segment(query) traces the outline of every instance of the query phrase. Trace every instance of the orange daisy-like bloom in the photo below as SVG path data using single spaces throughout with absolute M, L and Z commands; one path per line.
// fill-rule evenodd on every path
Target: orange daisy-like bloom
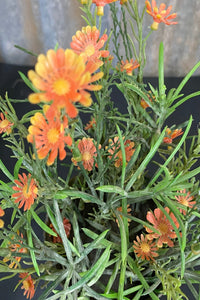
M 96 121 L 95 118 L 92 118 L 91 122 L 90 120 L 89 123 L 87 123 L 84 129 L 87 130 L 94 128 L 94 125 L 96 125 Z
M 99 37 L 100 33 L 98 29 L 94 26 L 93 27 L 89 26 L 82 28 L 82 31 L 78 31 L 75 33 L 77 34 L 72 37 L 72 41 L 70 45 L 74 52 L 83 57 L 85 61 L 100 62 L 101 64 L 101 60 L 99 60 L 99 58 L 104 57 L 104 58 L 109 56 L 109 51 L 105 50 L 100 50 L 104 45 L 107 39 L 107 34 L 103 34 L 103 35 L 100 39 Z
M 28 142 L 35 143 L 36 151 L 37 149 L 37 154 L 39 159 L 43 159 L 49 154 L 47 161 L 47 165 L 51 165 L 54 163 L 59 151 L 59 159 L 62 160 L 66 157 L 65 145 L 71 146 L 72 142 L 72 139 L 68 133 L 67 136 L 65 132 L 68 127 L 68 120 L 65 115 L 62 122 L 60 120 L 59 115 L 52 116 L 51 111 L 51 107 L 45 112 L 45 116 L 41 113 L 37 112 L 31 119 L 31 125 L 28 129 L 29 133 L 27 137 Z
M 31 276 L 32 275 L 28 275 L 28 273 L 20 273 L 19 275 L 20 279 L 24 280 L 22 281 L 22 285 L 21 289 L 24 289 L 25 290 L 23 295 L 25 296 L 26 294 L 26 298 L 32 299 L 34 297 L 35 291 L 34 281 Z
M 179 191 L 176 192 L 179 193 L 183 194 L 184 195 L 179 195 L 175 196 L 175 199 L 181 204 L 187 207 L 192 208 L 196 203 L 196 201 L 192 201 L 194 198 L 194 196 L 190 196 L 190 192 L 187 192 L 186 194 L 186 189 Z M 180 212 L 184 214 L 185 216 L 186 214 L 186 210 L 182 209 L 180 209 Z
M 102 16 L 104 15 L 104 6 L 107 4 L 112 3 L 118 0 L 92 0 L 92 3 L 95 3 L 97 7 L 97 15 Z
M 122 152 L 120 148 L 120 146 L 119 137 L 115 137 L 114 139 L 114 143 L 111 139 L 109 141 L 110 145 L 111 146 L 107 147 L 108 151 L 112 156 L 109 156 L 109 157 L 111 160 L 114 154 L 115 166 L 115 167 L 119 167 L 122 166 L 122 160 L 123 162 L 122 156 Z M 135 143 L 129 140 L 127 140 L 124 144 L 125 148 L 126 162 L 129 162 L 131 158 L 135 151 L 134 147 L 135 145 Z
M 171 144 L 175 138 L 183 134 L 183 133 L 182 129 L 175 129 L 172 133 L 171 129 L 167 128 L 166 131 L 167 135 L 168 136 L 164 137 L 163 142 L 167 144 Z
M 2 112 L 0 114 L 0 134 L 7 132 L 5 133 L 10 134 L 12 130 L 12 127 L 14 123 L 12 123 L 6 118 Z
M 162 247 L 164 243 L 168 245 L 169 247 L 173 247 L 174 245 L 173 241 L 170 239 L 173 239 L 177 237 L 176 232 L 175 234 L 174 229 L 170 222 L 162 211 L 158 208 L 154 209 L 154 213 L 149 211 L 147 214 L 146 219 L 155 226 L 153 227 L 159 231 L 159 233 L 153 232 L 150 228 L 146 227 L 145 226 L 147 233 L 148 231 L 147 237 L 149 240 L 158 239 L 157 241 L 157 245 L 158 247 Z M 165 210 L 169 215 L 172 219 L 176 227 L 179 228 L 179 224 L 177 220 L 172 212 L 170 213 L 168 207 L 165 207 Z
M 152 16 L 154 21 L 152 25 L 151 26 L 152 30 L 157 30 L 158 28 L 159 23 L 163 22 L 164 23 L 167 25 L 171 25 L 176 24 L 178 23 L 176 22 L 169 21 L 176 18 L 177 14 L 175 13 L 174 13 L 170 15 L 168 14 L 171 12 L 172 6 L 170 5 L 166 10 L 166 5 L 163 3 L 162 2 L 159 8 L 158 8 L 155 0 L 152 0 L 152 8 L 149 1 L 145 1 L 146 7 L 147 9 L 147 13 L 151 15 Z
M 12 197 L 17 199 L 13 202 L 17 203 L 21 202 L 20 203 L 18 207 L 21 208 L 24 204 L 24 211 L 29 210 L 37 196 L 38 190 L 36 182 L 32 177 L 31 179 L 31 174 L 28 174 L 28 178 L 27 176 L 24 172 L 22 175 L 18 174 L 19 180 L 14 180 L 14 181 L 16 184 L 17 185 L 12 187 L 15 192 L 16 190 L 16 193 L 12 194 Z
M 130 205 L 129 203 L 127 206 L 127 214 L 131 216 L 131 212 L 130 214 L 131 210 Z M 117 211 L 122 212 L 122 207 L 118 207 L 117 210 Z M 118 225 L 119 227 L 119 222 L 117 218 L 116 221 L 116 222 Z M 131 221 L 131 219 L 128 219 L 128 226 Z M 122 217 L 121 215 L 120 217 Z
M 80 157 L 74 157 L 73 156 L 72 161 L 76 166 L 78 161 L 82 161 L 83 165 L 83 166 L 86 170 L 91 171 L 93 167 L 94 163 L 94 157 L 97 157 L 97 151 L 96 147 L 92 138 L 86 138 L 84 137 L 83 139 L 78 141 L 77 144 L 78 149 L 80 153 Z M 100 144 L 99 147 L 100 148 L 101 148 Z M 96 165 L 97 167 L 97 164 Z
M 92 85 L 93 82 L 103 77 L 103 71 L 92 75 L 99 67 L 101 63 L 86 64 L 83 58 L 70 49 L 65 50 L 61 49 L 56 50 L 48 50 L 46 57 L 43 53 L 38 56 L 38 61 L 35 67 L 35 71 L 31 70 L 27 73 L 29 78 L 37 89 L 41 91 L 41 92 L 29 94 L 29 101 L 36 104 L 41 102 L 52 103 L 51 110 L 59 111 L 60 109 L 64 108 L 67 114 L 72 118 L 76 117 L 78 113 L 77 109 L 73 103 L 78 102 L 84 106 L 90 106 L 92 102 L 91 94 L 87 91 L 99 90 L 103 87 L 99 85 Z
M 143 260 L 153 260 L 155 259 L 153 258 L 158 256 L 158 253 L 156 252 L 158 249 L 158 247 L 156 247 L 156 243 L 148 240 L 147 237 L 142 234 L 141 233 L 140 239 L 138 235 L 136 238 L 136 241 L 134 241 L 134 245 L 133 246 L 135 254 Z
M 122 5 L 128 2 L 128 0 L 120 0 L 120 4 Z
M 5 211 L 0 207 L 0 217 L 3 217 L 5 215 Z M 0 220 L 0 228 L 3 228 L 4 226 L 4 222 L 1 218 Z
M 142 97 L 140 104 L 144 109 L 148 108 L 149 106 L 149 105 Z M 151 91 L 150 90 L 148 95 L 147 93 L 147 95 L 151 103 L 153 100 L 151 99 L 155 99 L 155 96 L 153 96 Z
M 134 62 L 132 58 L 129 62 L 127 59 L 124 63 L 124 61 L 121 61 L 121 63 L 120 68 L 121 72 L 126 71 L 127 75 L 132 76 L 132 74 L 133 70 L 139 67 L 140 65 L 137 61 L 136 59 Z
M 9 247 L 12 252 L 25 253 L 29 252 L 28 251 L 27 248 L 22 247 L 22 241 L 23 240 L 19 240 L 19 243 L 21 243 L 21 244 L 15 244 L 11 244 Z M 9 264 L 9 268 L 14 268 L 15 270 L 18 266 L 18 264 L 21 260 L 21 257 L 19 256 L 15 257 L 14 256 L 14 261 L 13 261 Z M 3 259 L 4 262 L 7 262 L 11 260 L 11 257 L 9 256 Z M 21 238 L 23 238 L 23 234 L 21 232 Z M 19 233 L 18 234 L 19 236 Z
M 71 224 L 69 220 L 70 219 L 64 218 L 63 221 L 63 223 L 65 231 L 67 237 L 69 237 L 71 229 Z M 53 243 L 62 243 L 62 239 L 61 238 L 56 231 L 52 224 L 50 224 L 50 228 L 58 235 L 57 237 L 53 236 L 52 235 Z

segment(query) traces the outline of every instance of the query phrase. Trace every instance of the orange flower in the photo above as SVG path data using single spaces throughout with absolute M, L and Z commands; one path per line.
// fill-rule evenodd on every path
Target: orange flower
M 105 34 L 99 39 L 100 32 L 99 31 L 95 26 L 91 27 L 92 26 L 82 27 L 82 31 L 77 31 L 75 35 L 72 37 L 72 41 L 70 45 L 74 52 L 83 57 L 85 61 L 101 62 L 102 61 L 98 58 L 104 57 L 108 57 L 109 53 L 109 51 L 105 50 L 100 50 L 104 45 L 107 39 L 107 34 Z
M 128 204 L 127 207 L 127 214 L 131 216 L 130 212 L 131 212 L 130 204 Z M 122 207 L 118 207 L 117 210 L 117 211 L 122 212 Z M 116 222 L 119 227 L 119 222 L 117 218 L 116 221 Z M 131 219 L 128 219 L 128 223 L 132 222 L 131 221 Z M 122 217 L 121 214 L 120 217 Z
M 22 280 L 22 285 L 21 289 L 22 289 L 26 290 L 24 292 L 24 296 L 26 295 L 27 300 L 28 298 L 32 299 L 34 297 L 35 291 L 34 281 L 31 276 L 32 275 L 28 275 L 28 273 L 20 273 L 19 276 L 23 281 Z
M 158 253 L 156 252 L 158 249 L 158 247 L 156 247 L 156 243 L 148 240 L 147 237 L 142 234 L 141 233 L 140 239 L 138 235 L 136 238 L 137 241 L 134 241 L 134 246 L 133 244 L 134 251 L 137 256 L 137 257 L 141 257 L 142 260 L 146 259 L 147 260 L 153 260 L 155 259 L 153 258 L 158 256 Z
M 168 136 L 164 137 L 163 142 L 167 144 L 171 144 L 175 138 L 183 134 L 183 133 L 182 129 L 175 129 L 172 133 L 171 129 L 167 128 L 166 131 L 167 135 Z
M 13 196 L 11 197 L 16 198 L 15 203 L 17 203 L 21 202 L 18 207 L 21 208 L 24 204 L 24 211 L 29 210 L 37 196 L 38 190 L 35 180 L 32 177 L 31 179 L 31 174 L 28 174 L 28 178 L 27 176 L 24 172 L 22 175 L 18 174 L 20 181 L 18 180 L 14 180 L 17 186 L 12 187 L 14 191 L 16 191 L 17 192 L 11 195 Z
M 121 61 L 121 65 L 120 66 L 121 72 L 126 71 L 127 75 L 132 76 L 132 71 L 140 66 L 140 65 L 137 61 L 136 59 L 134 62 L 132 58 L 129 62 L 127 59 L 124 63 L 124 61 Z
M 128 0 L 120 0 L 120 4 L 122 5 L 128 2 Z
M 35 143 L 35 145 L 39 159 L 43 159 L 49 154 L 47 161 L 47 165 L 51 165 L 54 163 L 59 151 L 59 159 L 62 160 L 66 157 L 65 144 L 71 147 L 72 141 L 70 135 L 65 133 L 68 127 L 68 120 L 65 115 L 62 122 L 60 121 L 59 114 L 55 116 L 51 114 L 51 107 L 45 112 L 45 116 L 41 113 L 37 112 L 31 119 L 32 124 L 28 129 L 29 133 L 27 137 L 28 142 Z
M 92 3 L 95 3 L 97 7 L 97 15 L 102 16 L 104 15 L 104 6 L 107 4 L 117 1 L 118 0 L 92 0 Z
M 19 240 L 19 243 L 21 243 L 21 244 L 15 244 L 11 244 L 9 247 L 12 252 L 25 253 L 29 252 L 28 251 L 27 248 L 23 248 L 22 245 L 21 246 L 22 242 L 22 240 Z M 9 264 L 9 268 L 13 268 L 16 269 L 18 265 L 18 264 L 21 260 L 21 257 L 19 256 L 15 257 L 14 256 L 14 261 L 13 261 Z M 9 256 L 3 259 L 4 262 L 7 262 L 11 260 L 11 257 Z M 20 235 L 23 240 L 23 235 L 21 232 L 21 235 Z M 19 236 L 19 231 L 18 234 Z
M 92 138 L 86 138 L 84 137 L 83 139 L 78 141 L 77 143 L 78 149 L 80 153 L 80 157 L 74 157 L 73 156 L 72 161 L 76 166 L 78 161 L 82 161 L 83 165 L 83 166 L 86 170 L 91 171 L 93 167 L 94 163 L 94 157 L 97 157 L 97 151 Z M 101 146 L 99 144 L 99 150 Z M 96 165 L 97 167 L 97 164 Z
M 142 97 L 140 104 L 144 109 L 148 108 L 149 106 L 149 105 Z M 147 97 L 148 97 L 150 102 L 152 102 L 152 99 L 155 99 L 155 96 L 153 96 L 151 91 L 150 90 L 148 95 L 147 93 Z
M 111 139 L 109 141 L 110 145 L 111 146 L 107 147 L 108 151 L 112 156 L 109 156 L 109 157 L 111 160 L 114 154 L 115 163 L 115 167 L 118 167 L 122 165 L 122 152 L 120 148 L 120 146 L 119 137 L 115 137 L 114 139 L 114 143 Z M 135 144 L 129 140 L 127 140 L 124 144 L 125 148 L 126 162 L 129 162 L 131 158 L 135 151 L 135 149 L 133 148 Z
M 6 118 L 5 117 L 3 113 L 1 111 L 0 116 L 0 134 L 7 132 L 5 133 L 10 134 L 12 130 L 12 127 L 14 123 L 12 123 Z
M 186 189 L 179 191 L 176 192 L 179 193 L 184 194 L 182 195 L 175 196 L 175 199 L 181 204 L 187 207 L 192 208 L 196 203 L 196 201 L 190 201 L 194 199 L 194 197 L 192 196 L 190 196 L 190 192 L 186 193 Z M 180 209 L 180 212 L 184 214 L 185 215 L 186 215 L 186 211 L 184 209 Z
M 69 237 L 71 229 L 71 224 L 69 220 L 70 219 L 64 218 L 63 219 L 63 223 L 65 231 L 67 237 Z M 52 235 L 53 243 L 62 243 L 62 239 L 61 238 L 56 231 L 52 224 L 50 224 L 50 228 L 58 235 L 57 237 L 53 236 Z
M 92 102 L 91 96 L 88 91 L 101 89 L 101 85 L 92 85 L 93 82 L 99 79 L 103 76 L 103 72 L 96 73 L 95 75 L 91 75 L 100 67 L 99 63 L 88 64 L 86 65 L 83 58 L 70 49 L 65 50 L 61 49 L 55 50 L 49 49 L 46 56 L 42 54 L 38 55 L 38 61 L 35 67 L 35 71 L 31 70 L 27 73 L 29 78 L 37 89 L 42 92 L 29 94 L 29 101 L 36 104 L 41 102 L 45 102 L 47 103 L 52 102 L 51 109 L 53 111 L 58 111 L 63 108 L 64 108 L 67 114 L 72 118 L 76 117 L 78 112 L 74 104 L 76 101 L 85 106 L 90 106 Z
M 0 207 L 0 217 L 3 217 L 5 215 L 5 211 Z M 4 226 L 4 222 L 1 218 L 0 220 L 0 228 L 3 228 Z
M 152 8 L 149 1 L 145 1 L 146 6 L 147 10 L 147 13 L 151 15 L 152 16 L 154 21 L 152 25 L 151 26 L 152 30 L 157 30 L 158 28 L 159 23 L 163 22 L 164 23 L 167 25 L 170 25 L 177 24 L 177 22 L 172 22 L 169 20 L 176 18 L 177 14 L 175 13 L 174 13 L 170 15 L 169 14 L 171 11 L 172 7 L 171 5 L 166 9 L 165 10 L 166 6 L 164 3 L 161 3 L 160 7 L 158 8 L 155 0 L 152 0 Z
M 156 208 L 153 213 L 149 211 L 147 214 L 146 218 L 149 222 L 153 224 L 155 229 L 156 229 L 160 232 L 159 233 L 153 232 L 150 228 L 146 227 L 145 226 L 147 233 L 148 231 L 147 237 L 149 240 L 158 239 L 157 241 L 157 245 L 158 247 L 162 247 L 164 243 L 168 245 L 169 247 L 173 247 L 174 245 L 173 241 L 170 239 L 173 239 L 177 237 L 176 232 L 175 234 L 174 229 L 170 222 L 162 211 L 158 208 Z M 169 213 L 169 208 L 165 206 L 165 210 L 170 217 L 171 217 L 175 224 L 177 228 L 179 228 L 179 224 L 173 213 Z
M 96 121 L 95 118 L 92 118 L 91 122 L 90 120 L 89 123 L 87 123 L 84 129 L 86 130 L 94 128 L 94 125 L 96 125 Z

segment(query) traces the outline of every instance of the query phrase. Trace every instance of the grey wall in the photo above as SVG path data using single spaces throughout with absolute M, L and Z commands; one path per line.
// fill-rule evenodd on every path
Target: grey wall
M 36 53 L 45 53 L 49 48 L 53 48 L 58 41 L 60 46 L 65 48 L 69 47 L 72 35 L 83 26 L 85 26 L 85 22 L 81 18 L 81 12 L 78 0 L 0 0 L 0 18 L 1 22 L 0 31 L 0 62 L 25 65 L 30 65 L 36 63 L 34 58 L 20 51 L 14 47 L 15 44 L 19 45 Z M 165 0 L 166 5 L 173 5 L 173 11 L 178 13 L 177 19 L 179 23 L 176 25 L 167 26 L 160 23 L 159 30 L 153 33 L 147 44 L 147 58 L 148 62 L 145 69 L 145 76 L 157 76 L 157 59 L 159 43 L 163 40 L 165 48 L 165 74 L 169 76 L 184 76 L 200 58 L 200 0 Z M 112 27 L 109 11 L 109 6 L 107 5 L 105 10 L 104 27 Z M 152 22 L 152 18 L 146 14 L 144 26 L 145 32 L 148 32 L 148 27 Z M 140 6 L 144 6 L 144 0 L 138 0 Z M 158 5 L 164 1 L 157 0 Z M 200 69 L 194 74 L 199 75 Z

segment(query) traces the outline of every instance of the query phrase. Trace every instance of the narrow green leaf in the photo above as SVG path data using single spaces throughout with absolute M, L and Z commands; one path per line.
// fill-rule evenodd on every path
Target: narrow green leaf
M 32 237 L 31 228 L 30 230 L 31 224 L 30 226 L 31 220 L 31 215 L 30 211 L 27 212 L 27 216 L 29 227 L 28 229 L 27 227 L 27 234 L 28 244 L 30 248 L 33 248 L 34 247 Z M 30 253 L 33 265 L 36 272 L 38 276 L 40 276 L 40 272 L 39 269 L 35 255 L 34 250 L 30 249 Z
M 55 195 L 54 194 L 54 198 L 59 200 L 60 199 L 64 199 L 69 196 L 75 199 L 81 199 L 86 202 L 96 203 L 97 204 L 102 205 L 102 202 L 96 197 L 87 193 L 81 192 L 82 191 L 72 190 L 63 190 L 61 191 L 57 191 Z
M 83 252 L 79 258 L 75 260 L 74 264 L 76 264 L 83 260 L 89 253 L 97 247 L 98 247 L 99 243 L 100 245 L 103 239 L 104 241 L 104 238 L 108 232 L 110 230 L 107 230 L 103 232 L 99 235 L 97 235 L 97 238 L 96 238 L 90 243 L 88 247 L 83 250 Z M 83 229 L 84 233 L 88 232 L 84 230 L 84 227 Z M 108 244 L 107 247 L 111 245 L 112 244 Z
M 14 209 L 11 217 L 11 226 L 15 218 L 17 211 L 18 210 Z
M 92 279 L 87 283 L 88 286 L 92 286 L 97 282 L 104 272 L 107 266 L 108 260 L 109 262 L 110 254 L 110 250 L 108 247 L 109 251 L 106 252 L 107 255 L 104 258 L 100 267 L 96 272 Z
M 0 162 L 0 169 L 13 183 L 14 179 L 14 178 L 12 174 L 11 174 L 3 163 L 1 159 Z
M 14 178 L 17 179 L 18 179 L 18 176 L 19 170 L 21 166 L 23 161 L 23 157 L 22 157 L 20 158 L 19 158 L 14 167 Z
M 171 160 L 172 160 L 176 153 L 177 153 L 184 142 L 187 136 L 192 124 L 192 116 L 191 116 L 188 123 L 187 127 L 180 141 L 177 145 L 173 152 L 171 154 L 160 169 L 157 172 L 150 182 L 149 181 L 148 187 L 152 186 L 161 174 L 166 166 L 168 165 Z M 178 180 L 175 182 L 177 183 L 180 181 Z M 192 171 L 188 173 L 191 174 Z M 182 175 L 181 180 L 183 177 Z
M 38 92 L 38 90 L 34 87 L 32 83 L 23 73 L 19 71 L 20 72 L 18 72 L 20 76 L 25 83 L 29 88 L 35 92 Z
M 42 221 L 32 208 L 31 206 L 30 211 L 31 213 L 33 218 L 35 221 L 42 229 L 43 230 L 49 234 L 50 235 L 57 237 L 57 234 L 48 226 Z
M 56 220 L 54 216 L 54 214 L 50 207 L 47 205 L 45 205 L 46 210 L 49 218 L 52 224 L 56 231 L 57 232 L 59 232 L 59 230 Z
M 89 271 L 87 271 L 85 275 L 77 282 L 65 290 L 55 295 L 48 298 L 44 298 L 47 300 L 54 300 L 64 295 L 67 295 L 74 292 L 75 291 L 80 288 L 87 284 L 95 275 L 101 267 L 103 263 L 106 259 L 107 257 L 110 253 L 110 247 L 111 246 L 107 247 L 101 256 L 98 260 Z M 39 299 L 37 300 L 42 300 L 43 298 Z
M 159 93 L 160 99 L 164 99 L 165 95 L 165 88 L 166 90 L 164 83 L 164 47 L 162 42 L 161 41 L 159 48 L 159 79 L 158 77 L 159 83 Z
M 63 223 L 63 220 L 61 215 L 59 206 L 56 200 L 54 198 L 53 202 L 55 213 L 55 215 L 57 223 L 59 229 L 58 233 L 60 236 L 62 240 L 66 255 L 68 260 L 71 265 L 73 264 L 72 252 L 69 243 L 68 238 L 67 238 Z
M 123 190 L 125 178 L 126 168 L 126 157 L 124 143 L 120 128 L 119 127 L 117 124 L 116 126 L 119 138 L 120 143 L 120 147 L 122 154 L 122 164 L 121 179 L 121 187 Z
M 127 196 L 127 192 L 125 191 L 124 190 L 124 189 L 118 186 L 110 185 L 105 185 L 101 186 L 95 189 L 97 190 L 108 193 L 113 193 L 118 194 L 123 196 Z
M 191 70 L 184 78 L 179 85 L 176 90 L 174 94 L 174 96 L 178 96 L 181 91 L 187 82 L 194 73 L 200 66 L 200 62 L 198 62 Z
M 156 152 L 163 140 L 165 133 L 166 129 L 164 129 L 160 135 L 160 136 L 154 145 L 150 150 L 146 157 L 144 159 L 141 164 L 136 171 L 132 177 L 127 184 L 125 190 L 128 192 L 134 183 L 137 179 L 144 171 L 146 167 L 151 160 L 153 156 L 154 156 Z
M 18 45 L 14 45 L 14 47 L 30 55 L 37 57 L 38 55 L 22 47 Z
M 5 191 L 11 193 L 9 192 L 13 193 L 13 191 L 12 187 L 9 186 L 9 183 L 4 183 L 4 182 L 0 180 L 0 190 Z

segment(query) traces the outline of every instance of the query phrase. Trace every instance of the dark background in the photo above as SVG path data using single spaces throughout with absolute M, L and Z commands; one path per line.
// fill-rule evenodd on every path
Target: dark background
M 30 67 L 15 65 L 11 65 L 0 63 L 0 94 L 4 99 L 6 91 L 9 98 L 16 99 L 25 99 L 30 92 L 29 88 L 26 86 L 19 76 L 18 71 L 22 72 L 26 75 L 28 70 L 32 68 Z M 199 96 L 189 100 L 185 103 L 169 118 L 168 123 L 169 126 L 182 123 L 188 120 L 191 114 L 194 120 L 190 134 L 196 134 L 199 126 L 200 114 L 200 96 Z M 27 299 L 23 295 L 23 290 L 21 290 L 21 284 L 15 292 L 13 292 L 15 287 L 18 282 L 18 275 L 16 278 L 9 280 L 4 281 L 0 281 L 0 300 L 9 300 L 13 299 L 18 300 Z M 11 171 L 15 163 L 14 159 L 10 158 L 11 153 L 8 149 L 4 147 L 4 143 L 0 137 L 0 158 Z M 200 89 L 200 77 L 192 77 L 186 85 L 183 90 L 183 94 L 187 95 Z M 15 105 L 16 111 L 19 118 L 21 118 L 24 114 L 26 112 L 33 108 L 31 104 L 22 102 Z M 181 82 L 182 78 L 171 78 L 165 78 L 165 84 L 168 90 L 177 87 L 180 82 Z M 121 98 L 120 99 L 119 91 L 113 88 L 113 98 L 116 102 L 116 104 L 121 112 L 125 111 L 124 110 L 124 104 Z M 145 78 L 145 82 L 150 82 L 155 88 L 157 85 L 157 78 Z M 34 299 L 38 298 L 40 290 L 36 291 Z M 186 293 L 190 300 L 198 300 L 191 297 L 190 293 Z M 5 180 L 4 174 L 0 173 L 0 180 Z M 0 273 L 0 278 L 5 275 Z M 166 299 L 165 297 L 162 299 Z

